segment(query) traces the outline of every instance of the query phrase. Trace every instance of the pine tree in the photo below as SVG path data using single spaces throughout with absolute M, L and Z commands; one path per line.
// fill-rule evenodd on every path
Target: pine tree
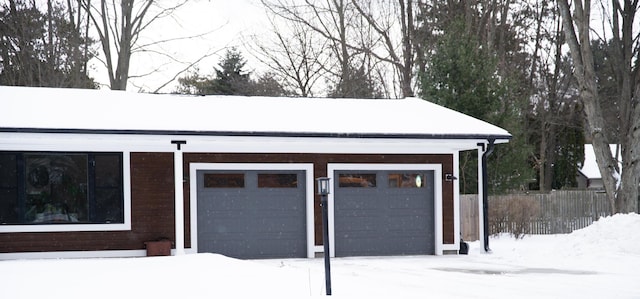
M 439 37 L 433 53 L 428 57 L 429 65 L 421 76 L 422 98 L 507 129 L 514 137 L 508 145 L 497 146 L 490 157 L 489 178 L 491 193 L 522 188 L 533 176 L 532 171 L 527 162 L 529 151 L 524 139 L 520 115 L 521 108 L 506 99 L 512 96 L 511 92 L 518 89 L 518 82 L 499 76 L 497 58 L 491 50 L 476 37 L 463 18 L 458 17 L 443 25 L 443 34 Z M 474 151 L 461 154 L 461 192 L 466 193 L 477 193 L 477 153 Z
M 184 77 L 178 79 L 180 85 L 177 90 L 178 93 L 210 95 L 233 95 L 256 96 L 285 96 L 287 92 L 271 73 L 264 74 L 255 81 L 251 79 L 250 73 L 244 70 L 246 62 L 240 51 L 234 48 L 227 51 L 215 70 L 215 76 L 211 77 L 202 76 L 198 74 L 198 70 Z

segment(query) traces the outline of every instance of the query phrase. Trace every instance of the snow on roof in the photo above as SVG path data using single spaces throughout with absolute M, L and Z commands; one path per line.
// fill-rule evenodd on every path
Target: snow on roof
M 595 155 L 592 144 L 585 144 L 584 149 L 585 158 L 584 163 L 580 171 L 586 178 L 591 179 L 600 179 L 601 175 L 597 164 Z M 611 153 L 615 156 L 616 150 L 616 144 L 610 144 Z
M 447 108 L 416 98 L 388 100 L 266 97 L 221 96 L 198 96 L 147 94 L 120 91 L 18 87 L 0 86 L 0 131 L 101 131 L 116 132 L 120 131 L 146 133 L 170 132 L 202 134 L 248 134 L 265 135 L 278 134 L 324 136 L 340 135 L 411 136 L 418 138 L 474 139 L 483 138 L 509 139 L 511 135 L 504 129 Z

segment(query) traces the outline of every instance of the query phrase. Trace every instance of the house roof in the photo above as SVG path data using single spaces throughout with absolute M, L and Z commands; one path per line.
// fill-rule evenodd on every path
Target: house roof
M 0 86 L 0 132 L 9 132 L 129 134 L 260 136 L 357 137 L 437 139 L 495 139 L 505 141 L 511 138 L 510 133 L 499 127 L 444 107 L 417 98 L 376 100 L 354 99 L 265 97 L 223 96 L 194 96 L 159 94 L 150 94 L 105 90 L 66 89 Z
M 584 144 L 584 161 L 583 165 L 579 171 L 588 179 L 601 179 L 601 174 L 598 168 L 595 155 L 592 144 Z M 616 151 L 616 144 L 610 144 L 610 147 L 612 155 L 615 155 Z

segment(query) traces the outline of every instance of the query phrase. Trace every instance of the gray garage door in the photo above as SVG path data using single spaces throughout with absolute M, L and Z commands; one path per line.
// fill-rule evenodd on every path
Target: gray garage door
M 335 252 L 336 256 L 397 255 L 434 254 L 434 171 L 400 170 L 396 171 L 336 171 L 334 203 Z
M 306 245 L 305 178 L 304 171 L 198 171 L 197 220 L 198 251 L 218 253 L 235 258 L 281 258 L 306 257 Z

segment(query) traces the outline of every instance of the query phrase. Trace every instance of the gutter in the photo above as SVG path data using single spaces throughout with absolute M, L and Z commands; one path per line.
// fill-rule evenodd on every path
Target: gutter
M 494 149 L 494 145 L 495 139 L 488 139 L 488 145 L 482 156 L 481 166 L 482 170 L 482 176 L 483 214 L 483 224 L 484 252 L 491 252 L 489 245 L 489 235 L 488 212 L 488 195 L 487 188 L 488 190 L 487 167 L 487 159 L 492 153 Z
M 239 131 L 216 131 L 162 130 L 139 130 L 95 129 L 40 128 L 0 127 L 0 133 L 24 133 L 57 134 L 80 134 L 103 135 L 142 135 L 198 136 L 216 136 L 239 137 L 284 137 L 343 138 L 402 139 L 451 139 L 468 140 L 487 139 L 494 140 L 498 139 L 505 140 L 509 140 L 513 137 L 509 135 L 462 134 L 415 134 L 393 133 L 333 133 L 329 132 L 325 133 L 313 132 L 283 132 Z

